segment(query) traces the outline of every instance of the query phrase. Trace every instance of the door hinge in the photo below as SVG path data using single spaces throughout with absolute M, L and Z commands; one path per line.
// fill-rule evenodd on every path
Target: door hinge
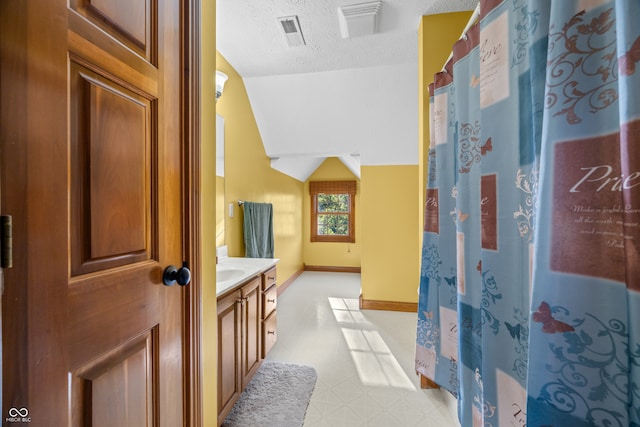
M 0 268 L 12 268 L 12 216 L 8 215 L 2 215 L 0 218 Z

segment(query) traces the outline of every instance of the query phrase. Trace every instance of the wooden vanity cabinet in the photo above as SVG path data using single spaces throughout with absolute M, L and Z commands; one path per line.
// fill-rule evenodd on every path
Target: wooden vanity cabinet
M 262 357 L 265 358 L 268 353 L 276 342 L 277 336 L 276 310 L 277 304 L 276 267 L 275 267 L 262 274 Z
M 276 323 L 277 290 L 276 281 L 276 268 L 274 267 L 248 280 L 217 299 L 218 345 L 218 391 L 217 395 L 218 425 L 222 424 L 240 395 L 259 367 L 264 358 L 275 343 L 277 338 Z
M 244 284 L 234 291 L 222 297 L 217 299 L 218 341 L 218 426 L 222 423 L 247 384 L 258 369 L 262 359 L 261 332 L 262 320 L 261 310 L 262 306 L 261 293 L 262 276 L 257 276 Z

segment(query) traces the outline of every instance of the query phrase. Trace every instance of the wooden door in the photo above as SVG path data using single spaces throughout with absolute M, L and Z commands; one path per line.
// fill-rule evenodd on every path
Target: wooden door
M 185 287 L 162 285 L 162 271 L 170 264 L 181 266 L 184 245 L 183 136 L 181 119 L 182 55 L 181 0 L 1 0 L 1 45 L 2 205 L 5 214 L 14 215 L 14 268 L 5 271 L 5 293 L 3 299 L 3 421 L 11 413 L 27 414 L 33 426 L 179 426 L 185 423 L 185 364 L 186 354 L 184 318 Z

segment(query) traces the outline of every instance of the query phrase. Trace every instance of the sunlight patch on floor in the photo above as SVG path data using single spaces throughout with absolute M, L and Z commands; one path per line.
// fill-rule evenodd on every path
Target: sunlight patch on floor
M 337 322 L 346 326 L 341 329 L 362 384 L 369 386 L 392 387 L 416 391 L 416 389 L 379 333 L 366 327 L 369 323 L 359 308 L 358 299 L 337 298 L 329 297 L 329 303 Z
M 333 313 L 338 323 L 363 324 L 368 323 L 363 314 L 359 310 L 359 303 L 357 299 L 328 297 L 328 299 Z

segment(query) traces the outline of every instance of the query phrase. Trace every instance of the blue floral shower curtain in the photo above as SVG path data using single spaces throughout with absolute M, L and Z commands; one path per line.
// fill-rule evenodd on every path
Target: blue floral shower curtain
M 417 335 L 416 369 L 457 396 L 462 426 L 640 426 L 640 138 L 640 23 L 640 3 L 636 0 L 482 0 L 480 21 L 454 47 L 453 59 L 430 85 L 431 136 Z

